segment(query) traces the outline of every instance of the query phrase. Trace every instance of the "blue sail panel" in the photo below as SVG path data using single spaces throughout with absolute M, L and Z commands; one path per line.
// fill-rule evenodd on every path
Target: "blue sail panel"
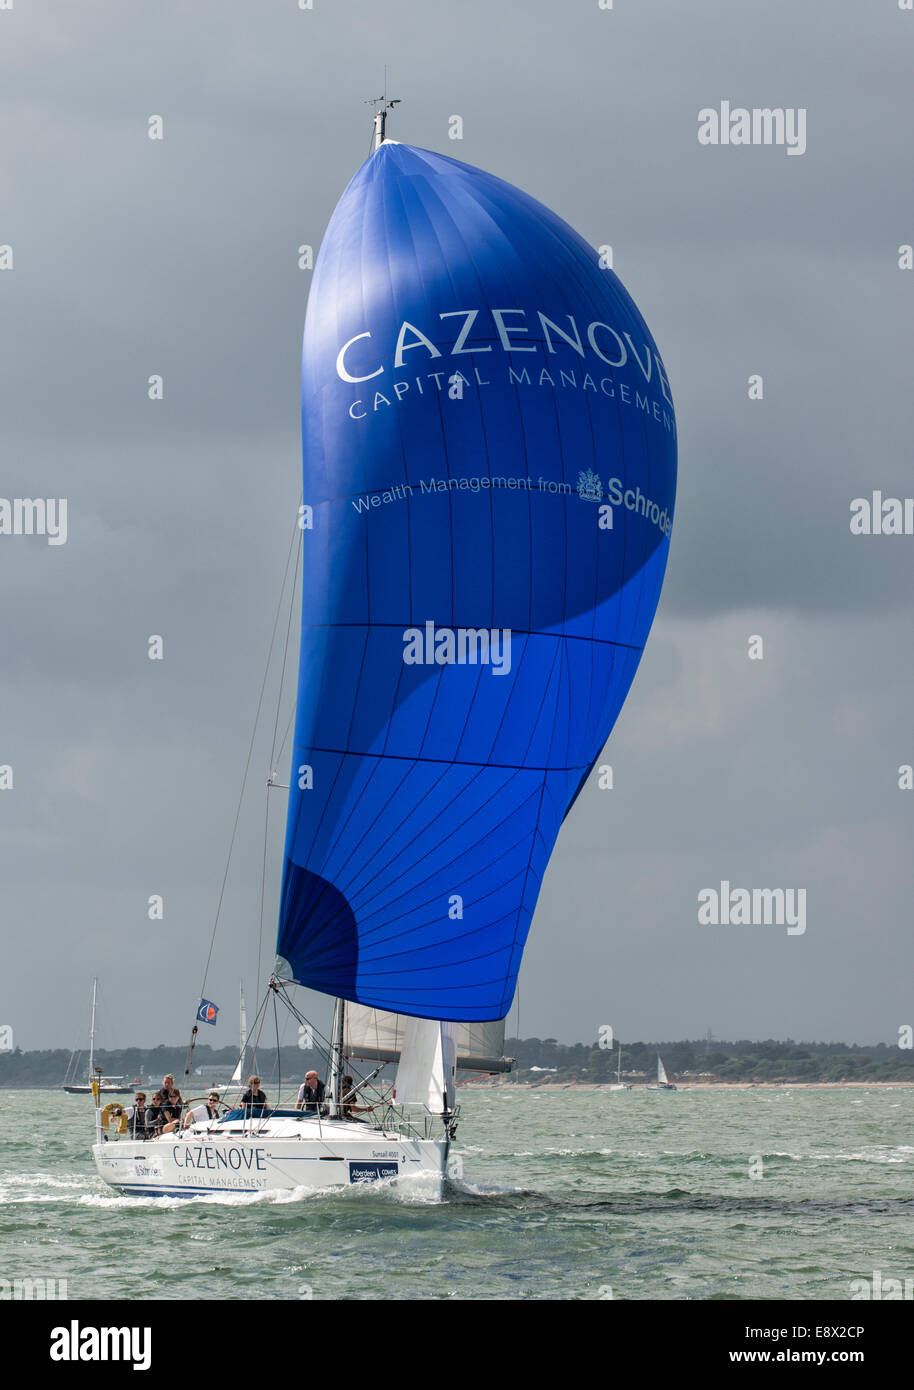
M 316 265 L 305 325 L 302 374 L 304 495 L 313 523 L 304 532 L 302 636 L 298 698 L 278 941 L 280 973 L 323 992 L 399 1013 L 453 1020 L 490 1020 L 507 1014 L 543 875 L 565 816 L 604 746 L 637 670 L 665 573 L 675 495 L 677 431 L 668 379 L 658 348 L 630 296 L 582 238 L 552 212 L 503 180 L 441 155 L 388 141 L 359 169 L 333 214 Z

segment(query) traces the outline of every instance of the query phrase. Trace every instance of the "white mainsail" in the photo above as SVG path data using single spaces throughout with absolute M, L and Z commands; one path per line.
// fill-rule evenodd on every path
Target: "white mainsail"
M 433 1115 L 453 1111 L 455 1079 L 455 1035 L 459 1025 L 414 1017 L 408 1017 L 403 1020 L 401 1053 L 396 1078 L 394 1093 L 398 1105 L 424 1105 Z
M 343 1046 L 344 1054 L 368 1060 L 399 1061 L 404 1044 L 405 1031 L 408 1025 L 417 1021 L 406 1016 L 350 1002 L 346 1004 Z M 454 1025 L 454 1040 L 457 1068 L 478 1071 L 503 1072 L 511 1069 L 511 1060 L 504 1057 L 505 1019 L 485 1022 L 461 1022 Z
M 664 1086 L 669 1085 L 667 1075 L 661 1058 L 658 1053 L 657 1064 L 657 1084 Z

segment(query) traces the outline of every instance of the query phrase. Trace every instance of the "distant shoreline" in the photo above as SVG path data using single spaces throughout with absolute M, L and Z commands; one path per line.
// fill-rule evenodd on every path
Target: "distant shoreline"
M 859 1081 L 827 1082 L 787 1081 L 773 1082 L 674 1082 L 676 1091 L 720 1091 L 756 1089 L 763 1090 L 840 1090 L 901 1089 L 914 1090 L 914 1083 L 906 1081 Z M 568 1090 L 612 1091 L 616 1089 L 614 1083 L 604 1083 L 573 1081 L 555 1081 L 519 1082 L 500 1076 L 491 1080 L 476 1080 L 458 1083 L 458 1091 L 486 1091 L 506 1089 L 522 1089 L 528 1092 L 556 1092 Z M 0 1085 L 0 1094 L 36 1091 L 64 1094 L 60 1084 L 10 1085 Z M 646 1092 L 651 1083 L 632 1083 L 629 1089 L 633 1092 Z M 92 1100 L 90 1095 L 74 1095 L 73 1100 Z
M 774 1082 L 709 1082 L 675 1081 L 677 1091 L 696 1090 L 799 1089 L 824 1089 L 831 1090 L 884 1088 L 889 1089 L 914 1089 L 914 1083 L 907 1081 L 868 1081 L 818 1082 L 785 1080 Z M 515 1087 L 538 1091 L 542 1090 L 555 1091 L 571 1089 L 583 1089 L 601 1091 L 610 1091 L 615 1089 L 614 1083 L 592 1083 L 577 1081 L 562 1081 L 513 1082 L 508 1079 L 499 1078 L 493 1081 L 474 1081 L 459 1085 L 458 1089 L 488 1090 Z M 631 1083 L 631 1091 L 646 1091 L 651 1083 Z

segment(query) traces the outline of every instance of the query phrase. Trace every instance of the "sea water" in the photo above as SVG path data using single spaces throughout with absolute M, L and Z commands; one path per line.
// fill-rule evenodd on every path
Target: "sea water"
M 773 1088 L 611 1092 L 594 1089 L 534 1089 L 509 1085 L 496 1089 L 460 1089 L 461 1116 L 454 1156 L 462 1169 L 440 1202 L 385 1186 L 272 1196 L 228 1194 L 183 1199 L 121 1198 L 96 1176 L 90 1153 L 94 1135 L 91 1098 L 41 1091 L 0 1093 L 0 1280 L 64 1280 L 69 1299 L 457 1299 L 699 1299 L 850 1300 L 866 1280 L 909 1279 L 914 1275 L 914 1088 Z

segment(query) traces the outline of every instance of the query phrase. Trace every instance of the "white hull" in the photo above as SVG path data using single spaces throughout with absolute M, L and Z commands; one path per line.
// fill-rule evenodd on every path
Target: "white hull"
M 95 1143 L 93 1150 L 97 1171 L 106 1182 L 128 1196 L 197 1196 L 224 1192 L 263 1193 L 306 1189 L 315 1190 L 390 1181 L 420 1186 L 423 1194 L 440 1198 L 446 1169 L 448 1143 L 447 1139 L 414 1139 L 393 1131 L 380 1131 L 359 1123 L 310 1119 L 295 1121 L 267 1121 L 260 1125 L 231 1125 L 232 1133 L 219 1132 L 221 1127 L 201 1125 L 144 1142 L 124 1138 Z

